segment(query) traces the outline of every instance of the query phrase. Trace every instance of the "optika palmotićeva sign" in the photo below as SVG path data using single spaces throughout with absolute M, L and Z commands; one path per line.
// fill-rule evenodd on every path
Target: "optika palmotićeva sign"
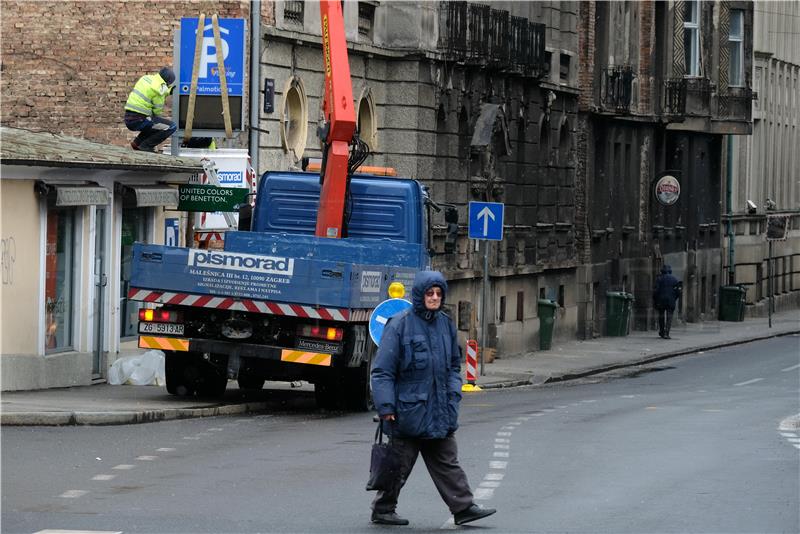
M 664 175 L 656 182 L 654 190 L 655 196 L 659 203 L 666 206 L 670 206 L 676 203 L 680 196 L 680 184 L 676 177 L 669 175 Z

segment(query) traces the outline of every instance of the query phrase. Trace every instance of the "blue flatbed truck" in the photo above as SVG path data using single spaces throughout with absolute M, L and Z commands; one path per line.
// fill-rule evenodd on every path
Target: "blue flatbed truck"
M 430 209 L 439 207 L 429 199 L 426 189 L 416 180 L 353 174 L 345 208 L 346 234 L 341 240 L 314 236 L 321 190 L 319 173 L 269 172 L 261 177 L 249 231 L 231 231 L 226 234 L 223 250 L 195 249 L 138 243 L 134 246 L 130 298 L 155 305 L 140 310 L 139 347 L 165 351 L 167 392 L 177 395 L 221 396 L 229 379 L 236 379 L 241 388 L 260 389 L 266 380 L 313 382 L 318 403 L 325 408 L 369 409 L 369 367 L 376 348 L 367 331 L 371 310 L 388 297 L 389 285 L 397 281 L 409 295 L 415 272 L 430 266 Z

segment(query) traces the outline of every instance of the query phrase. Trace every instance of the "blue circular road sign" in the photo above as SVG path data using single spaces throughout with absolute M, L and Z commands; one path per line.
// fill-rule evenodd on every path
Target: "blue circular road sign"
M 380 341 L 385 325 L 391 317 L 411 307 L 412 303 L 404 299 L 396 298 L 386 300 L 378 305 L 373 311 L 370 317 L 369 324 L 369 332 L 374 344 L 379 345 Z

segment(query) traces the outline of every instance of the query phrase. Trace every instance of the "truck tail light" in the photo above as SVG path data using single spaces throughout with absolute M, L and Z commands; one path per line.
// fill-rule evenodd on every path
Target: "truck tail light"
M 182 322 L 182 315 L 180 312 L 172 310 L 156 309 L 139 309 L 139 321 L 175 323 Z
M 298 328 L 297 335 L 304 337 L 309 337 L 319 339 L 323 339 L 331 341 L 340 341 L 343 337 L 343 329 L 341 328 L 312 325 L 300 325 Z

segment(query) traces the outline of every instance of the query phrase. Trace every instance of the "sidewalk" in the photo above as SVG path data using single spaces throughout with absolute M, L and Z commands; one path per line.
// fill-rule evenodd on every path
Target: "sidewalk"
M 555 339 L 549 351 L 539 351 L 512 357 L 502 357 L 484 366 L 485 374 L 477 379 L 477 384 L 484 389 L 542 384 L 573 379 L 622 367 L 633 366 L 690 353 L 783 335 L 800 333 L 800 312 L 794 310 L 773 315 L 772 328 L 768 327 L 768 318 L 749 319 L 744 322 L 723 322 L 713 321 L 689 324 L 674 324 L 670 340 L 663 340 L 654 332 L 633 332 L 627 337 L 605 337 L 584 341 Z M 170 396 L 164 387 L 148 386 L 116 386 L 99 384 L 90 386 L 29 391 L 3 392 L 0 396 L 0 425 L 102 425 L 138 423 L 185 418 L 252 413 L 265 410 L 268 406 L 262 395 L 245 394 L 231 387 L 223 399 L 211 401 Z M 274 387 L 290 390 L 289 384 L 275 383 Z M 299 390 L 312 390 L 308 384 Z

